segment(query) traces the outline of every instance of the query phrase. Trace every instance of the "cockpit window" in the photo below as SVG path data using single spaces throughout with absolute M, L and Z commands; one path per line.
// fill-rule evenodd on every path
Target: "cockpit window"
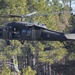
M 31 30 L 27 30 L 27 36 L 31 36 L 32 31 Z
M 26 33 L 26 29 L 23 29 L 22 32 Z

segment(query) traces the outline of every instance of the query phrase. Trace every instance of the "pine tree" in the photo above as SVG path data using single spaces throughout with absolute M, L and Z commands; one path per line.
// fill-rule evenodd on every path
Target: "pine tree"
M 11 73 L 10 69 L 6 66 L 4 66 L 2 73 L 2 75 L 10 75 Z
M 28 68 L 24 69 L 23 70 L 23 75 L 35 75 L 36 73 L 36 71 L 31 69 L 31 67 L 29 65 Z
M 16 15 L 22 14 L 26 14 L 31 12 L 36 11 L 40 14 L 51 13 L 50 15 L 42 16 L 37 16 L 31 17 L 30 21 L 31 19 L 35 22 L 40 22 L 46 24 L 46 26 L 50 29 L 58 31 L 61 30 L 59 31 L 65 30 L 66 26 L 66 25 L 70 24 L 68 22 L 68 20 L 70 16 L 69 14 L 69 17 L 67 13 L 67 15 L 65 14 L 54 14 L 50 12 L 60 12 L 64 10 L 65 12 L 65 10 L 69 10 L 69 8 L 67 4 L 66 6 L 68 0 L 64 1 L 66 0 L 60 0 L 64 3 L 62 4 L 57 0 L 51 0 L 53 1 L 45 0 L 30 0 L 32 1 L 28 0 L 10 0 L 12 1 L 8 0 L 7 1 L 5 0 L 0 0 L 0 14 L 6 15 L 9 14 L 18 14 Z M 68 53 L 66 49 L 64 48 L 55 49 L 58 48 L 60 45 L 60 47 L 64 47 L 64 44 L 60 42 L 45 41 L 41 42 L 34 42 L 34 43 L 30 41 L 31 42 L 26 41 L 23 46 L 24 48 L 23 50 L 22 48 L 23 53 L 22 51 L 22 56 L 27 56 L 27 62 L 31 62 L 28 60 L 33 58 L 35 59 L 34 63 L 38 63 L 36 64 L 38 67 L 39 62 L 43 63 L 47 63 L 46 66 L 49 64 L 52 64 L 57 62 L 58 64 L 58 61 L 62 60 Z M 11 42 L 12 46 L 10 47 L 9 45 L 8 47 L 4 44 L 6 43 L 4 43 L 0 45 L 1 49 L 0 48 L 2 54 L 3 52 L 7 58 L 11 57 L 11 58 L 15 55 L 17 55 L 21 53 L 21 44 L 17 41 L 16 42 L 12 41 Z M 4 20 L 7 22 L 7 21 L 11 21 L 15 20 L 20 21 L 20 20 L 16 18 L 12 19 L 11 18 L 7 19 L 2 19 L 0 21 L 2 23 L 4 23 Z M 44 51 L 44 47 L 45 49 L 46 47 L 50 47 L 51 48 L 47 51 Z M 28 74 L 29 69 L 31 71 L 32 71 L 29 67 L 28 70 L 26 73 Z M 25 65 L 27 66 L 31 65 L 29 64 L 29 63 Z M 32 54 L 32 57 L 30 57 L 30 54 Z M 29 51 L 31 50 L 31 51 L 29 54 L 28 51 Z M 24 55 L 24 53 L 25 49 L 26 51 Z M 61 6 L 64 4 L 64 7 Z M 48 5 L 49 3 L 50 1 L 50 5 Z M 4 48 L 1 47 L 5 46 L 4 47 Z M 32 74 L 34 75 L 34 73 Z

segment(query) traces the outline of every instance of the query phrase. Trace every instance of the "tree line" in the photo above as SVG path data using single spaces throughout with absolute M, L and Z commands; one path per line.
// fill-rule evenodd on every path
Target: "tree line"
M 5 65 L 8 61 L 17 65 L 18 65 L 18 69 L 20 70 L 20 74 L 23 75 L 60 75 L 73 75 L 75 74 L 74 69 L 75 71 L 75 66 L 74 62 L 75 58 L 75 50 L 74 52 L 75 46 L 73 45 L 75 45 L 74 41 L 61 42 L 57 41 L 41 41 L 43 42 L 37 41 L 25 41 L 24 45 L 20 44 L 20 42 L 16 40 L 17 41 L 12 40 L 10 45 L 8 47 L 4 40 L 1 39 L 0 42 L 0 60 L 2 60 Z M 32 18 L 28 18 L 28 20 L 25 19 L 25 21 L 30 21 L 39 22 L 45 24 L 46 24 L 47 28 L 58 31 L 63 32 L 70 32 L 73 27 L 74 29 L 74 23 L 75 25 L 74 19 L 75 21 L 75 15 L 68 12 L 72 10 L 71 6 L 74 1 L 75 0 L 0 0 L 0 13 L 1 15 L 14 14 L 20 15 L 21 14 L 26 14 L 37 11 L 40 14 L 45 14 L 47 13 L 51 15 L 43 16 L 35 16 Z M 20 19 L 16 18 L 10 19 L 12 18 L 3 18 L 5 19 L 0 18 L 0 22 L 1 26 L 4 25 L 6 25 L 7 22 L 14 21 L 21 21 Z M 4 66 L 4 68 L 2 70 L 2 75 L 13 75 L 16 73 L 13 73 L 11 68 L 6 68 L 9 66 Z M 54 12 L 58 12 L 57 14 L 54 14 Z M 59 12 L 64 12 L 63 14 L 59 13 Z

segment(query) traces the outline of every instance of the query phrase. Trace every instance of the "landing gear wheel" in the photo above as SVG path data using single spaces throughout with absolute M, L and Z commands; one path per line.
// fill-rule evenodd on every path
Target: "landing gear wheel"
M 24 44 L 24 41 L 22 39 L 21 44 Z

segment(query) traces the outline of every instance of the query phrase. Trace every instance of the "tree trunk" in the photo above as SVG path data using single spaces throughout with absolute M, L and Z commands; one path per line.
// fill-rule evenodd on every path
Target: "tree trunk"
M 70 9 L 71 7 L 71 2 L 73 1 L 70 0 Z
M 49 62 L 49 75 L 53 75 L 51 73 L 51 64 Z

